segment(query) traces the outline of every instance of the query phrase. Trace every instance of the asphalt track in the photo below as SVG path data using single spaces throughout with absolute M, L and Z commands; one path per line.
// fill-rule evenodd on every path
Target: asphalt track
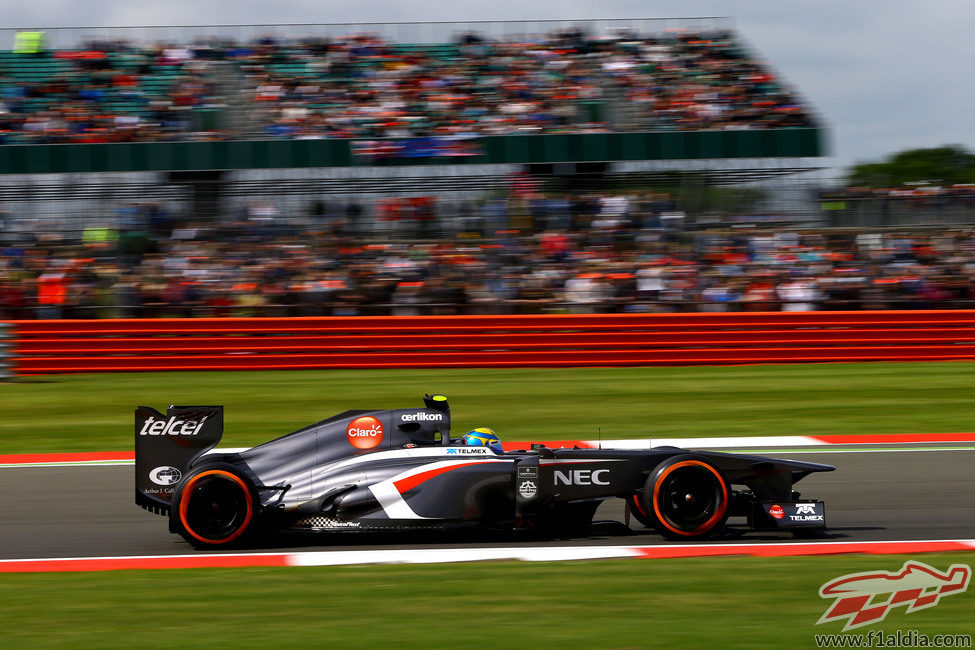
M 769 455 L 821 462 L 837 466 L 836 472 L 810 475 L 796 486 L 805 496 L 825 500 L 829 530 L 820 541 L 975 539 L 975 449 L 895 451 L 843 450 L 799 454 L 793 450 Z M 168 532 L 166 519 L 142 510 L 134 504 L 132 466 L 0 467 L 0 559 L 167 555 L 180 555 L 195 552 L 181 538 Z M 591 537 L 567 540 L 429 535 L 365 536 L 353 533 L 274 538 L 245 550 L 260 551 L 291 549 L 306 551 L 429 548 L 441 545 L 497 546 L 594 545 L 645 545 L 667 543 L 635 522 L 629 532 L 618 526 L 601 526 Z M 791 534 L 746 532 L 736 539 L 732 531 L 732 540 L 772 544 L 793 541 Z M 623 519 L 622 501 L 612 500 L 601 506 L 596 519 Z

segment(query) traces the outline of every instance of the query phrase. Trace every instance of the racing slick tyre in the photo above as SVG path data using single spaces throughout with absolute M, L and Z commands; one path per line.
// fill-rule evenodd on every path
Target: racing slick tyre
M 239 541 L 247 534 L 255 516 L 255 510 L 258 503 L 256 492 L 248 479 L 231 465 L 201 468 L 190 474 L 176 490 L 170 511 L 171 528 L 195 547 L 200 548 L 226 546 Z
M 642 525 L 647 528 L 653 528 L 657 525 L 644 508 L 641 492 L 635 492 L 627 498 L 626 506 L 631 516 L 635 519 Z
M 691 455 L 677 455 L 657 466 L 648 476 L 643 493 L 638 500 L 643 509 L 635 508 L 634 516 L 642 523 L 644 519 L 665 538 L 688 540 L 704 539 L 722 529 L 728 517 L 731 492 L 728 481 L 717 467 L 702 458 Z

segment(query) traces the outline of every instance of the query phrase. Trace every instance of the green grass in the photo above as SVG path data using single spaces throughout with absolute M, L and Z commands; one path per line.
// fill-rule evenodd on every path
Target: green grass
M 348 408 L 394 408 L 420 405 L 423 392 L 444 392 L 451 400 L 455 433 L 476 426 L 492 426 L 507 440 L 596 439 L 598 427 L 603 438 L 946 432 L 975 431 L 975 365 L 968 362 L 929 363 L 819 364 L 724 367 L 677 367 L 533 369 L 457 369 L 205 372 L 69 375 L 25 378 L 0 385 L 0 453 L 117 450 L 132 449 L 132 410 L 139 404 L 163 409 L 171 403 L 225 405 L 225 446 L 251 446 Z
M 841 624 L 814 625 L 830 603 L 817 596 L 821 584 L 844 573 L 899 569 L 906 557 L 851 555 L 796 558 L 705 558 L 669 560 L 257 569 L 220 569 L 57 574 L 0 574 L 0 643 L 6 648 L 258 647 L 523 648 L 814 648 L 814 634 L 840 632 Z M 493 426 L 508 440 L 594 438 L 598 425 L 604 438 L 800 434 L 942 432 L 975 430 L 974 366 L 968 363 L 750 365 L 745 367 L 329 371 L 117 374 L 36 377 L 0 385 L 0 453 L 132 449 L 132 409 L 141 403 L 163 409 L 170 403 L 226 405 L 226 446 L 249 446 L 347 408 L 418 406 L 423 392 L 443 392 L 451 398 L 455 432 L 479 425 Z M 917 630 L 925 634 L 972 633 L 972 592 L 946 598 L 938 607 L 906 615 L 901 607 L 873 630 Z M 942 571 L 951 563 L 975 564 L 975 552 L 919 556 Z
M 874 569 L 897 570 L 907 556 L 836 556 L 813 558 L 732 558 L 554 563 L 487 563 L 464 565 L 343 567 L 339 568 L 143 571 L 85 574 L 0 575 L 1 625 L 5 648 L 227 647 L 430 648 L 814 648 L 814 634 L 840 632 L 841 623 L 815 624 L 832 602 L 818 597 L 819 585 L 843 574 Z M 856 631 L 914 629 L 928 635 L 975 632 L 971 616 L 975 594 L 965 593 L 944 598 L 936 607 L 906 615 L 903 607 L 892 610 L 883 623 Z M 975 553 L 925 555 L 922 560 L 943 571 L 952 563 L 975 563 Z

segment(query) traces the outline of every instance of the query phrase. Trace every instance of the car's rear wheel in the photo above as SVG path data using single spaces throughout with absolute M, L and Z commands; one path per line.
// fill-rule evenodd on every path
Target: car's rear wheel
M 231 467 L 202 469 L 188 476 L 178 489 L 174 497 L 171 513 L 175 530 L 194 546 L 201 547 L 224 546 L 238 541 L 245 536 L 254 518 L 256 500 L 255 493 L 249 481 Z
M 637 519 L 643 523 L 643 518 L 665 538 L 690 540 L 707 538 L 723 528 L 729 513 L 730 488 L 727 480 L 718 468 L 704 459 L 689 455 L 680 455 L 669 459 L 654 469 L 649 476 L 639 502 L 642 508 Z

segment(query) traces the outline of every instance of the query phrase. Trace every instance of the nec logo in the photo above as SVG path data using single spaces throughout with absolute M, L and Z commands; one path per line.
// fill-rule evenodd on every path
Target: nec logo
M 609 472 L 608 468 L 598 470 L 571 470 L 564 472 L 558 470 L 554 471 L 554 485 L 576 485 L 580 486 L 599 485 L 609 485 L 609 481 L 600 478 Z
M 153 417 L 147 419 L 138 435 L 154 435 L 193 436 L 198 435 L 208 417 L 205 416 L 198 420 L 193 419 L 181 420 L 171 417 L 167 420 L 158 420 Z

